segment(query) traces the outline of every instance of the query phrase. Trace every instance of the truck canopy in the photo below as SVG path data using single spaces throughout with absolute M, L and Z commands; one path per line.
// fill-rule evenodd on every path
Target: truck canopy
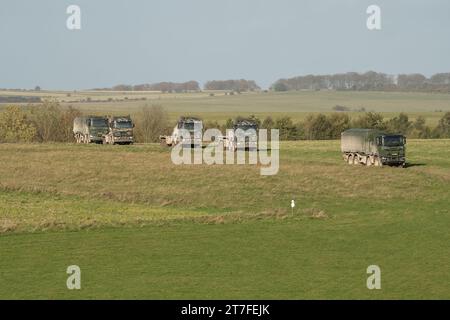
M 74 134 L 79 133 L 85 134 L 89 133 L 89 129 L 90 127 L 95 128 L 104 128 L 108 126 L 107 124 L 107 120 L 105 117 L 95 116 L 83 116 L 81 117 L 77 117 L 74 119 L 73 130 Z
M 341 135 L 341 151 L 345 153 L 346 152 L 356 152 L 369 154 L 373 152 L 376 145 L 376 137 L 381 136 L 386 134 L 380 130 L 374 129 L 350 129 L 345 131 Z

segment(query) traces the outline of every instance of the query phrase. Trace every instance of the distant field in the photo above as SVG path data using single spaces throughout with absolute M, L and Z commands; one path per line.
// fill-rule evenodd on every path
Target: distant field
M 257 166 L 176 166 L 171 163 L 169 150 L 156 145 L 110 146 L 59 144 L 0 144 L 0 298 L 228 298 L 232 299 L 363 298 L 450 298 L 450 255 L 448 250 L 450 221 L 450 140 L 410 140 L 408 144 L 408 168 L 349 166 L 340 158 L 338 141 L 307 141 L 282 143 L 280 173 L 275 176 L 260 176 Z M 77 263 L 82 269 L 82 291 L 69 292 L 65 286 L 66 266 Z M 382 269 L 382 291 L 373 292 L 365 287 L 367 265 L 378 264 Z M 291 212 L 289 204 L 294 198 L 298 206 Z
M 388 118 L 396 115 L 400 112 L 407 112 L 413 119 L 420 115 L 426 116 L 429 124 L 434 126 L 446 111 L 450 111 L 450 94 L 418 93 L 368 92 L 305 91 L 280 93 L 266 92 L 225 95 L 225 92 L 208 92 L 177 94 L 164 94 L 157 92 L 98 92 L 94 91 L 66 92 L 22 92 L 0 91 L 0 95 L 34 95 L 46 98 L 54 98 L 66 105 L 72 105 L 87 113 L 102 114 L 134 114 L 144 105 L 158 104 L 163 106 L 170 114 L 173 119 L 186 113 L 200 116 L 207 120 L 215 120 L 222 122 L 239 114 L 244 116 L 254 114 L 262 118 L 267 116 L 278 117 L 284 115 L 289 115 L 295 120 L 301 120 L 309 113 L 317 112 L 330 113 L 335 105 L 347 106 L 351 111 L 363 108 L 368 111 L 382 112 Z M 86 102 L 89 98 L 99 102 Z M 352 117 L 358 114 L 351 112 Z

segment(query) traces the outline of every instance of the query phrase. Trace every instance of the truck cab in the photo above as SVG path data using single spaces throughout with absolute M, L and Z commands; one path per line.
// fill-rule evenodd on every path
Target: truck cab
M 380 135 L 376 137 L 376 142 L 379 156 L 382 164 L 391 165 L 405 165 L 406 143 L 406 138 L 402 135 L 389 135 Z
M 195 118 L 181 118 L 178 122 L 176 127 L 174 130 L 174 136 L 176 141 L 183 143 L 189 139 L 179 136 L 180 129 L 189 131 L 190 134 L 191 144 L 195 147 L 201 146 L 202 144 L 203 122 L 199 119 Z
M 103 143 L 106 144 L 124 144 L 122 145 L 129 144 L 134 144 L 134 124 L 130 116 L 124 116 L 122 117 L 108 117 L 108 124 L 109 130 L 107 134 L 103 138 Z
M 161 145 L 166 146 L 172 147 L 182 142 L 183 147 L 202 147 L 203 123 L 201 119 L 190 117 L 180 117 L 180 118 L 173 130 L 172 134 L 169 136 L 160 136 L 160 141 Z M 185 131 L 189 132 L 190 137 L 183 136 L 183 132 L 187 132 Z
M 258 134 L 258 125 L 255 121 L 249 120 L 235 120 L 233 124 L 232 130 L 227 130 L 227 135 L 225 141 L 225 147 L 232 151 L 236 151 L 238 149 L 243 150 L 247 149 L 249 150 L 257 148 Z

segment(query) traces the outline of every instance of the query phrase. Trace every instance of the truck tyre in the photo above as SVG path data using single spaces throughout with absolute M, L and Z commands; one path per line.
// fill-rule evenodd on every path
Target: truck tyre
M 382 164 L 379 158 L 377 157 L 376 156 L 374 162 L 375 166 L 380 167 L 382 166 Z
M 347 163 L 349 164 L 353 164 L 354 159 L 353 161 L 353 155 L 349 154 L 351 155 L 348 155 L 347 159 Z

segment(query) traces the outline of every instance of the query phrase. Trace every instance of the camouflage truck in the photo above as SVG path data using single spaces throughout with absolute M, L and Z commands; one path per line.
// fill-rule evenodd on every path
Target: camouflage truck
M 398 166 L 406 166 L 405 150 L 406 138 L 402 135 L 397 135 L 387 134 L 381 131 L 373 129 L 350 129 L 341 133 L 341 150 L 345 161 L 349 164 L 363 164 L 367 166 L 381 166 L 385 165 Z
M 129 145 L 134 143 L 134 131 L 133 133 L 134 124 L 130 116 L 121 116 L 117 117 L 109 116 L 107 119 L 109 131 L 103 137 L 103 144 L 110 144 L 115 145 L 113 144 Z
M 228 128 L 226 136 L 224 138 L 224 147 L 231 151 L 235 151 L 238 149 L 242 150 L 249 149 L 257 149 L 258 133 L 258 124 L 254 121 L 246 119 L 238 119 L 233 121 L 233 128 Z
M 172 147 L 180 143 L 186 144 L 190 144 L 190 147 L 197 147 L 202 146 L 202 139 L 203 123 L 201 119 L 190 117 L 180 117 L 180 118 L 173 130 L 172 134 L 169 136 L 160 136 L 160 142 L 162 146 L 167 146 Z M 187 130 L 190 134 L 190 139 L 181 135 L 181 130 Z M 190 140 L 190 143 L 187 141 Z
M 85 117 L 78 117 L 74 119 L 73 128 L 73 132 L 76 143 L 101 143 L 103 140 L 103 136 L 109 132 L 108 123 L 106 117 L 92 116 L 87 116 Z

